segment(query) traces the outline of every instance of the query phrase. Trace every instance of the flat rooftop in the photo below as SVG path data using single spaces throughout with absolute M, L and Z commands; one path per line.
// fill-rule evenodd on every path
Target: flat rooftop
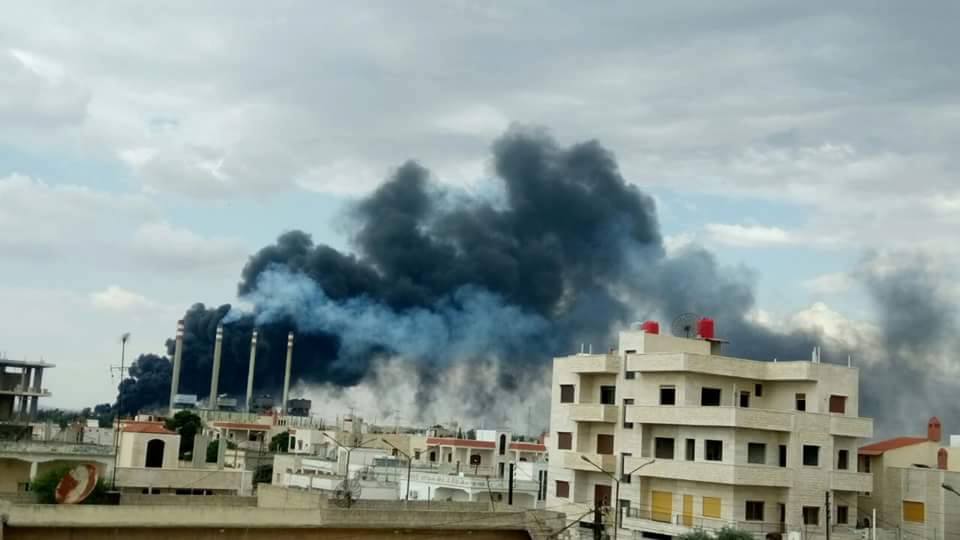
M 16 367 L 23 368 L 27 367 L 32 368 L 51 368 L 56 367 L 55 364 L 42 361 L 15 360 L 6 358 L 0 358 L 0 367 Z

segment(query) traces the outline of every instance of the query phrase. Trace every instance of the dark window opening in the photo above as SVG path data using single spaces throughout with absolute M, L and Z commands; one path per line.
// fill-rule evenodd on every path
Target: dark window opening
M 499 438 L 499 447 L 498 451 L 499 455 L 505 455 L 507 446 L 506 434 L 501 434 Z
M 721 398 L 721 389 L 713 388 L 702 388 L 701 393 L 701 406 L 720 406 Z
M 556 483 L 556 496 L 559 498 L 569 498 L 569 482 L 557 480 Z
M 848 468 L 849 454 L 848 450 L 842 449 L 844 450 L 839 450 L 838 455 L 838 462 L 837 466 L 838 470 L 847 470 Z
M 764 501 L 746 501 L 745 518 L 748 521 L 763 521 L 764 517 Z
M 676 405 L 676 391 L 675 387 L 671 386 L 661 386 L 660 389 L 660 405 Z
M 615 386 L 610 386 L 604 385 L 600 387 L 600 403 L 608 405 L 616 405 L 615 394 Z
M 836 518 L 837 524 L 848 524 L 849 514 L 849 510 L 847 506 L 837 506 Z
M 846 396 L 831 395 L 829 401 L 829 412 L 834 413 L 845 414 Z
M 802 393 L 798 393 L 796 396 L 796 411 L 806 411 L 806 396 Z
M 568 432 L 557 432 L 558 442 L 558 450 L 572 450 L 572 433 Z
M 723 443 L 719 440 L 705 440 L 704 450 L 704 459 L 710 461 L 722 461 L 723 457 Z
M 560 403 L 574 403 L 574 385 L 560 385 Z
M 607 434 L 597 434 L 597 453 L 599 454 L 612 455 L 614 446 L 614 436 Z
M 803 513 L 803 521 L 805 525 L 819 525 L 819 512 L 820 508 L 815 506 L 805 506 L 802 511 Z
M 755 384 L 755 388 L 754 393 L 757 397 L 762 397 L 763 388 L 763 384 Z
M 626 458 L 630 457 L 633 454 L 624 452 L 621 455 L 620 463 L 621 477 L 621 482 L 628 484 L 632 482 L 630 474 L 626 474 Z
M 145 467 L 150 468 L 162 468 L 164 460 L 165 441 L 158 439 L 152 439 L 146 444 Z
M 429 461 L 432 462 L 436 462 L 437 460 L 437 456 L 435 451 L 431 451 L 429 457 Z
M 811 445 L 803 445 L 802 452 L 802 461 L 804 466 L 819 466 L 819 446 Z
M 748 443 L 748 463 L 755 464 L 766 464 L 766 444 L 760 443 Z
M 655 457 L 659 459 L 674 459 L 674 438 L 655 437 Z
M 623 418 L 624 416 L 623 427 L 625 429 L 633 429 L 634 425 L 633 422 L 627 422 L 626 419 L 627 410 L 627 406 L 635 404 L 633 399 L 623 399 Z
M 787 467 L 787 445 L 779 445 L 779 467 Z
M 630 380 L 632 380 L 636 378 L 636 372 L 634 371 L 626 371 L 625 374 L 625 379 Z
M 686 444 L 685 457 L 687 461 L 695 461 L 695 439 L 686 439 Z
M 745 391 L 741 391 L 739 397 L 739 406 L 742 408 L 749 408 L 750 404 L 750 393 Z

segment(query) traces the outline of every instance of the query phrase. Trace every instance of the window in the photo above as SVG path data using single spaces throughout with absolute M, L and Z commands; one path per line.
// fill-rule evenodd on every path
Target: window
M 806 398 L 805 394 L 801 393 L 797 393 L 795 397 L 796 397 L 796 411 L 806 411 Z
M 837 470 L 847 470 L 848 468 L 849 454 L 848 450 L 843 449 L 838 451 L 838 455 Z
M 745 391 L 741 391 L 739 395 L 739 406 L 742 408 L 749 408 L 750 404 L 750 393 Z
M 437 460 L 437 456 L 435 451 L 431 451 L 430 453 L 429 460 L 431 462 L 436 462 Z
M 849 510 L 847 506 L 837 506 L 836 516 L 836 520 L 837 524 L 848 524 L 849 514 Z
M 780 467 L 787 467 L 787 445 L 779 445 L 779 460 L 778 462 Z
M 625 374 L 625 379 L 630 380 L 632 380 L 636 378 L 636 372 L 634 371 L 626 371 Z
M 766 464 L 766 444 L 760 443 L 748 443 L 748 463 L 755 464 Z
M 447 459 L 448 463 L 452 463 L 452 459 L 453 455 L 452 453 L 448 454 L 447 455 Z
M 560 385 L 560 403 L 574 403 L 574 385 Z
M 688 461 L 695 461 L 695 439 L 686 439 L 685 459 Z
M 835 395 L 831 395 L 829 402 L 829 412 L 834 413 L 844 414 L 845 412 L 846 396 Z
M 635 404 L 633 399 L 623 399 L 623 414 L 624 418 L 623 427 L 625 429 L 633 429 L 633 422 L 627 422 L 626 419 L 627 406 Z
M 572 450 L 572 432 L 557 432 L 558 450 Z
M 719 406 L 721 399 L 721 390 L 714 388 L 702 388 L 701 393 L 701 406 Z
M 802 454 L 803 466 L 819 466 L 819 446 L 811 445 L 803 445 Z
M 633 454 L 624 452 L 621 455 L 620 463 L 621 477 L 621 482 L 627 484 L 631 483 L 631 475 L 626 474 L 626 465 L 625 460 Z
M 705 450 L 704 455 L 706 460 L 711 461 L 722 461 L 723 447 L 722 441 L 718 440 L 705 440 Z
M 704 517 L 721 519 L 721 498 L 717 497 L 705 497 L 703 499 L 703 513 Z
M 655 457 L 659 459 L 674 459 L 674 438 L 655 437 Z
M 819 514 L 820 508 L 815 506 L 804 506 L 802 510 L 803 517 L 803 521 L 805 525 L 812 525 L 816 526 L 819 525 Z
M 613 455 L 614 440 L 614 436 L 607 434 L 597 434 L 597 454 Z
M 421 451 L 419 450 L 415 450 L 414 453 L 414 460 L 415 460 L 419 461 L 421 458 Z
M 860 456 L 859 465 L 859 472 L 870 473 L 870 469 L 871 469 L 870 465 L 871 461 L 869 456 Z
M 762 397 L 763 388 L 763 384 L 755 384 L 754 394 L 758 397 Z
M 763 521 L 764 517 L 764 501 L 745 501 L 745 519 L 748 521 Z
M 569 482 L 557 480 L 556 483 L 556 496 L 559 498 L 569 498 Z
M 676 390 L 674 386 L 660 386 L 660 405 L 676 405 Z
M 615 405 L 615 386 L 602 385 L 600 388 L 600 404 Z
M 918 523 L 925 523 L 925 508 L 923 502 L 907 501 L 903 501 L 903 520 L 906 521 Z

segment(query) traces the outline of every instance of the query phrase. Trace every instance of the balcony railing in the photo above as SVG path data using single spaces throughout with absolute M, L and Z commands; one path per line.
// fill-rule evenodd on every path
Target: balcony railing
M 718 426 L 789 432 L 800 431 L 828 432 L 832 435 L 865 438 L 873 437 L 873 421 L 869 418 L 846 416 L 831 414 L 720 406 L 673 406 L 651 405 L 626 405 L 625 410 L 625 421 L 638 423 L 701 426 Z
M 618 422 L 619 410 L 618 406 L 605 404 L 593 403 L 579 403 L 571 406 L 569 414 L 571 419 L 578 422 L 593 422 L 614 423 Z
M 616 374 L 620 371 L 621 361 L 620 355 L 615 354 L 582 354 L 563 357 L 564 367 L 574 373 L 581 374 Z
M 616 471 L 616 456 L 611 454 L 602 454 L 584 453 L 572 451 L 560 451 L 563 467 L 568 468 L 585 471 L 598 472 L 597 468 L 581 458 L 585 457 L 605 471 L 612 473 Z
M 659 459 L 637 471 L 635 476 L 706 482 L 730 485 L 741 485 L 775 487 L 792 487 L 793 481 L 790 469 L 767 465 L 742 464 L 702 461 L 685 461 L 665 459 Z M 633 469 L 649 461 L 649 458 L 631 457 L 624 458 L 624 469 L 628 470 Z

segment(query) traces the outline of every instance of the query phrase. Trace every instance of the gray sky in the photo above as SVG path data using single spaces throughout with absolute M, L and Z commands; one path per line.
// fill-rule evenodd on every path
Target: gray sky
M 369 190 L 406 158 L 418 158 L 442 182 L 480 191 L 488 171 L 490 141 L 513 123 L 544 125 L 563 143 L 596 138 L 616 153 L 625 176 L 655 196 L 669 246 L 702 242 L 729 265 L 745 264 L 756 272 L 760 318 L 774 325 L 817 324 L 837 330 L 871 322 L 869 305 L 848 275 L 867 251 L 921 251 L 948 273 L 960 260 L 960 183 L 956 176 L 960 105 L 956 3 L 850 2 L 735 2 L 487 2 L 27 2 L 6 6 L 0 24 L 0 346 L 11 357 L 44 358 L 59 365 L 48 380 L 55 405 L 83 406 L 112 399 L 108 366 L 119 361 L 118 336 L 132 331 L 131 354 L 159 350 L 191 302 L 230 303 L 244 258 L 286 229 L 302 228 L 339 247 L 348 247 L 349 227 L 341 217 L 344 204 Z M 895 265 L 899 257 L 872 259 Z

